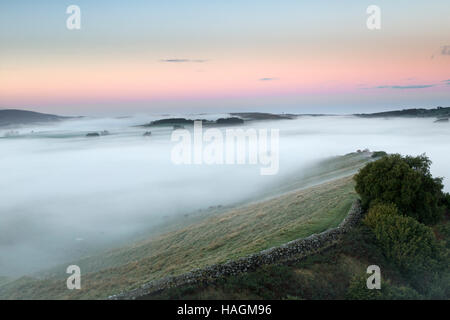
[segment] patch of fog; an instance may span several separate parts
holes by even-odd
[[[138,116],[126,118],[81,119],[62,122],[52,125],[23,127],[18,129],[21,136],[0,139],[0,188],[1,192],[0,211],[0,275],[19,275],[75,259],[82,255],[116,245],[164,221],[169,216],[180,215],[211,206],[232,204],[258,195],[294,172],[301,172],[313,163],[330,156],[340,155],[366,148],[415,155],[426,152],[433,161],[432,174],[450,178],[450,163],[448,159],[450,125],[433,123],[433,119],[367,119],[352,117],[304,117],[294,120],[252,122],[251,126],[257,128],[280,129],[280,157],[279,174],[275,176],[260,176],[260,166],[238,165],[174,165],[170,158],[173,145],[170,141],[171,128],[139,128],[133,126],[149,122],[158,117]],[[84,137],[87,132],[97,132],[108,130],[110,135],[93,138]],[[192,118],[216,119],[225,115],[196,115]],[[152,131],[152,137],[141,136],[147,129]],[[449,191],[450,183],[445,179],[446,190]]]

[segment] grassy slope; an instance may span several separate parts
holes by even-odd
[[[9,282],[10,280],[11,282],[11,279],[7,277],[0,276],[0,286]]]
[[[105,263],[105,259],[111,264],[125,264],[114,268],[82,275],[83,289],[79,291],[70,291],[65,288],[65,278],[55,277],[44,280],[35,280],[23,278],[4,286],[0,291],[0,298],[101,298],[119,291],[156,278],[171,274],[177,274],[210,264],[221,262],[267,248],[335,226],[342,220],[356,196],[351,178],[344,178],[329,183],[293,193],[260,203],[237,209],[176,231],[167,233],[138,244],[133,247],[113,251],[98,259],[88,259],[79,262],[82,271],[96,268],[95,263]]]
[[[316,300],[327,299],[349,299],[349,287],[356,279],[360,279],[359,285],[363,294],[359,299],[441,299],[448,300],[450,296],[450,271],[448,267],[434,279],[419,279],[428,283],[428,289],[424,289],[422,285],[417,282],[418,278],[411,277],[403,273],[392,263],[386,259],[377,245],[373,233],[367,228],[361,225],[345,235],[342,243],[338,246],[309,257],[302,261],[286,265],[275,265],[262,267],[256,271],[236,276],[225,277],[212,284],[207,285],[189,286],[167,290],[161,293],[140,297],[140,299],[200,299],[204,300],[213,299],[291,299],[295,300],[312,299]],[[382,290],[375,292],[366,290],[365,283],[367,278],[366,267],[373,264],[380,265],[382,277]],[[448,218],[434,227],[435,232],[439,234],[447,249],[450,253],[450,229],[449,216]]]
[[[75,298],[104,298],[111,294],[135,287],[147,281],[169,275],[179,274],[195,268],[221,262],[284,243],[291,240],[325,230],[336,225],[342,220],[356,196],[353,183],[349,176],[306,189],[293,192],[261,202],[226,210],[177,229],[157,235],[128,247],[110,251],[104,254],[74,262],[82,268],[82,290],[68,291],[65,285],[67,275],[60,270],[44,279],[25,277],[0,287],[0,298],[22,298],[37,299],[56,298],[60,299]],[[334,166],[331,171],[337,171],[336,177],[360,166],[366,161],[357,156],[347,156],[334,161]],[[329,172],[316,172],[321,176],[332,178]]]

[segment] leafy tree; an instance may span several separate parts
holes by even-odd
[[[365,216],[363,221],[365,225],[372,229],[376,228],[376,224],[382,221],[382,216],[385,215],[400,215],[400,214],[395,204],[391,203],[388,204],[380,202],[377,202],[373,204],[369,210],[368,214]]]
[[[448,215],[450,208],[450,195],[449,193],[445,193],[441,201],[441,205],[445,207]]]
[[[371,157],[373,158],[377,158],[387,156],[387,153],[384,151],[374,151]]]
[[[437,269],[440,265],[439,261],[443,259],[444,252],[442,247],[436,239],[432,229],[418,222],[414,218],[398,215],[394,205],[379,204],[371,208],[363,222],[372,229],[376,237],[377,241],[381,247],[385,256],[392,261],[402,270],[408,272],[421,273]]]
[[[373,289],[375,290],[369,290],[366,283],[368,275],[363,273],[362,275],[358,275],[353,277],[350,282],[346,295],[346,299],[351,300],[383,300],[386,293],[386,289],[382,286],[381,290]]]
[[[421,222],[430,225],[439,221],[442,217],[445,210],[445,196],[441,189],[443,189],[442,178],[433,178],[430,172],[431,161],[424,155],[416,157],[403,157],[398,154],[392,154],[384,157],[368,164],[363,168],[359,172],[355,177],[356,185],[355,189],[359,193],[364,207],[368,209],[374,201],[378,201],[395,204],[399,212],[404,215],[412,217]]]

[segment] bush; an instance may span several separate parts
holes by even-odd
[[[367,287],[366,282],[369,275],[363,274],[364,275],[355,276],[351,281],[347,290],[346,299],[353,300],[418,300],[423,298],[418,292],[411,288],[406,286],[396,286],[390,283],[389,281],[382,279],[381,284],[381,289],[377,290],[378,289],[369,290]]]
[[[421,222],[430,225],[439,221],[442,217],[445,210],[444,206],[446,197],[442,191],[443,187],[442,178],[433,178],[430,172],[430,167],[431,161],[424,155],[416,157],[403,157],[398,154],[386,156],[376,161],[370,163],[360,170],[355,177],[356,185],[355,189],[361,197],[362,203],[365,208],[369,208],[374,201],[378,201],[395,204],[399,212],[404,215],[412,217]]]
[[[445,207],[447,209],[447,213],[449,212],[450,208],[450,195],[449,193],[445,193],[442,199],[441,200],[441,205]]]
[[[372,204],[372,205],[364,219],[363,222],[365,225],[372,229],[374,229],[379,221],[382,221],[382,215],[400,215],[397,208],[395,204],[391,203],[387,204],[379,202],[376,202]]]
[[[250,295],[263,299],[280,299],[286,297],[287,293],[289,293],[293,296],[297,296],[299,288],[295,281],[295,275],[290,267],[278,265],[280,266],[264,266],[253,272],[246,273],[224,279],[218,284],[227,292],[245,292]]]
[[[419,300],[424,298],[417,292],[417,291],[412,288],[405,286],[394,286],[388,285],[388,289],[387,298],[389,300]]]
[[[431,228],[424,225],[409,217],[397,215],[394,205],[379,205],[371,208],[363,222],[372,229],[382,249],[385,256],[396,264],[402,271],[420,273],[433,270],[439,265],[439,261],[442,259],[443,249],[435,237]]]
[[[367,287],[367,279],[370,275],[365,275],[355,276],[350,282],[346,296],[346,299],[353,300],[382,300],[386,290],[382,284],[381,290],[374,289],[370,291]]]
[[[450,273],[448,269],[448,263],[447,268],[445,272],[434,275],[433,279],[432,279],[430,284],[428,284],[427,289],[428,289],[426,293],[428,299],[437,300],[448,300],[450,296]]]
[[[387,156],[387,153],[384,151],[374,151],[371,157],[374,158],[378,158],[382,157]]]

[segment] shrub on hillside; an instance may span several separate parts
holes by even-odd
[[[431,161],[424,155],[416,157],[403,157],[398,154],[386,156],[376,161],[370,163],[360,170],[355,177],[356,185],[355,189],[361,197],[363,207],[368,208],[375,201],[379,201],[395,204],[400,213],[414,218],[419,221],[426,224],[433,224],[439,221],[442,217],[445,209],[444,206],[445,195],[442,191],[443,187],[442,178],[433,178],[430,172],[430,167]]]
[[[369,210],[367,215],[364,217],[363,221],[365,225],[372,229],[374,229],[379,221],[382,221],[382,215],[400,215],[400,214],[395,204],[391,203],[388,203],[376,202],[374,203],[373,203]]]
[[[374,151],[371,157],[373,158],[377,158],[387,156],[387,153],[384,151]]]
[[[376,237],[377,241],[381,247],[385,256],[392,261],[402,270],[409,272],[420,273],[436,269],[442,259],[443,249],[436,239],[432,229],[418,222],[414,218],[397,215],[394,206],[390,205],[379,205],[370,209],[363,222],[372,229]]]
[[[388,285],[388,289],[387,298],[389,300],[419,300],[424,298],[415,290],[414,289],[407,286],[396,286]]]
[[[346,299],[353,300],[416,300],[421,299],[421,296],[413,289],[409,287],[392,285],[389,281],[382,279],[381,284],[381,289],[375,289],[369,290],[366,283],[368,276],[367,274],[363,274],[354,277],[350,282],[346,295]]]
[[[445,193],[441,201],[441,205],[445,207],[447,211],[447,215],[449,213],[450,209],[450,193]]]
[[[448,259],[447,262],[447,266],[445,272],[435,274],[430,282],[426,284],[427,286],[426,295],[428,299],[437,300],[448,300],[450,296],[450,272],[448,269]]]
[[[386,290],[383,285],[381,290],[374,289],[370,291],[367,287],[367,279],[368,275],[364,274],[364,275],[355,276],[350,282],[346,295],[346,299],[353,300],[382,300]]]

